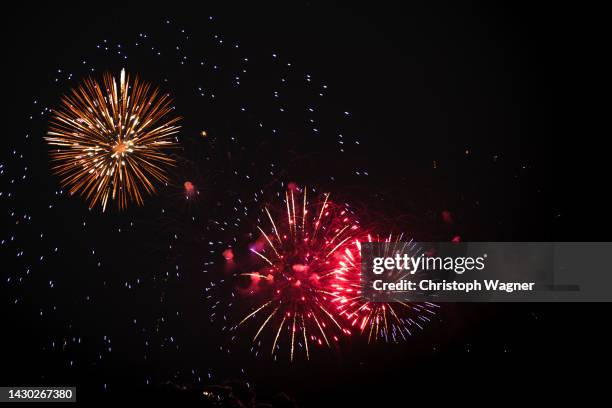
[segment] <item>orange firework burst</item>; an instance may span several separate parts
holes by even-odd
[[[119,210],[125,209],[129,202],[143,203],[143,193],[154,194],[154,182],[168,182],[166,167],[174,165],[174,161],[165,150],[177,146],[173,136],[178,133],[180,117],[169,118],[169,113],[173,110],[172,101],[167,94],[161,96],[158,89],[153,89],[137,77],[131,83],[129,75],[122,69],[119,82],[110,74],[104,74],[102,84],[90,78],[62,98],[62,106],[53,112],[46,141],[55,148],[51,151],[53,170],[61,179],[61,187],[68,187],[71,194],[78,193],[88,201],[90,209],[100,203],[104,212],[110,199],[116,200]]]

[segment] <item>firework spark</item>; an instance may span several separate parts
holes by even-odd
[[[420,250],[418,246],[412,242],[402,242],[403,235],[399,235],[395,238],[391,235],[382,239],[378,238],[374,239],[369,234],[360,240],[353,240],[350,247],[344,248],[340,265],[335,274],[336,282],[332,285],[334,289],[334,302],[336,306],[334,312],[338,313],[350,322],[350,327],[357,327],[362,334],[367,335],[368,343],[377,341],[394,342],[407,339],[415,329],[423,330],[423,324],[429,322],[438,305],[429,302],[415,303],[403,301],[387,302],[374,302],[363,299],[361,291],[361,242],[384,242],[382,253],[375,256],[387,257],[397,253],[415,253]],[[398,281],[406,277],[400,276]]]
[[[308,360],[312,345],[331,347],[332,342],[339,340],[338,336],[352,334],[345,322],[334,314],[332,300],[334,296],[332,285],[342,254],[356,236],[360,227],[346,208],[331,202],[327,193],[313,203],[309,203],[306,190],[290,189],[285,194],[285,208],[279,210],[283,215],[277,219],[267,207],[264,211],[265,218],[269,224],[268,230],[258,227],[261,236],[260,245],[253,245],[249,250],[259,258],[261,266],[256,272],[243,274],[250,278],[255,288],[249,292],[251,296],[264,299],[236,327],[257,319],[257,329],[252,341],[256,342],[266,328],[271,328],[271,355],[275,355],[284,339],[288,339],[290,360],[293,361],[297,343],[303,348]]]
[[[109,74],[104,75],[102,84],[91,78],[86,79],[82,84],[63,97],[61,108],[53,112],[46,141],[54,148],[51,152],[52,169],[61,179],[61,187],[68,187],[71,194],[80,193],[89,203],[89,209],[100,203],[104,212],[110,199],[116,200],[119,210],[125,209],[129,202],[143,203],[143,193],[153,194],[155,190],[153,182],[168,182],[166,167],[174,165],[174,160],[165,153],[166,149],[176,147],[174,136],[180,127],[176,124],[180,117],[168,118],[169,113],[173,110],[172,100],[136,77],[132,83],[129,76],[122,69],[118,85],[116,78]]]

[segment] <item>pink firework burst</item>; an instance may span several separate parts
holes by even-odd
[[[240,274],[250,278],[250,285],[246,293],[258,302],[253,311],[243,318],[236,327],[257,322],[253,342],[257,342],[268,330],[271,343],[271,353],[274,357],[283,344],[289,344],[290,361],[294,359],[296,345],[302,347],[308,360],[312,345],[329,347],[339,340],[339,336],[352,334],[346,320],[339,318],[333,302],[337,295],[333,286],[337,280],[337,273],[347,251],[359,235],[360,227],[347,207],[332,202],[329,194],[318,195],[310,202],[306,189],[291,188],[285,192],[284,206],[264,209],[264,224],[257,227],[262,237],[249,248],[257,260],[256,272]]]
[[[353,327],[358,328],[360,333],[367,336],[368,343],[380,341],[389,342],[397,342],[407,339],[416,330],[422,330],[425,323],[429,322],[439,305],[427,302],[418,303],[401,300],[390,302],[374,302],[363,299],[361,289],[361,242],[384,242],[383,248],[377,256],[385,257],[392,256],[397,253],[415,253],[419,251],[419,246],[412,242],[402,242],[403,235],[399,235],[394,239],[392,235],[382,239],[378,238],[374,239],[368,234],[362,238],[351,241],[351,245],[343,249],[342,258],[339,262],[340,267],[335,272],[335,281],[332,285],[334,289],[334,299],[335,307],[334,312],[340,315]]]

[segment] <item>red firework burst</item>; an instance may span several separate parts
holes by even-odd
[[[415,303],[402,301],[388,302],[374,302],[368,301],[362,297],[361,288],[361,242],[385,242],[382,253],[375,256],[387,257],[398,253],[406,253],[417,250],[412,242],[402,242],[402,234],[395,239],[390,235],[385,239],[372,239],[371,235],[366,235],[364,238],[351,241],[351,245],[343,249],[342,258],[339,262],[340,267],[335,272],[336,281],[332,285],[334,289],[334,297],[333,301],[336,305],[334,311],[349,321],[351,327],[358,327],[359,331],[368,337],[368,343],[380,340],[387,342],[396,342],[407,339],[415,329],[423,330],[423,324],[429,322],[438,305],[429,302]]]
[[[262,238],[249,249],[261,262],[256,272],[241,274],[250,277],[251,285],[247,293],[261,301],[237,326],[257,320],[257,329],[253,339],[254,344],[265,329],[270,327],[272,340],[271,353],[273,357],[286,338],[290,346],[290,360],[293,361],[296,343],[303,347],[308,360],[310,356],[310,344],[331,347],[331,342],[339,340],[338,335],[351,335],[347,322],[338,318],[333,309],[333,301],[336,295],[333,286],[337,279],[336,274],[345,253],[359,234],[360,227],[346,207],[331,202],[329,193],[322,195],[311,203],[308,199],[306,189],[301,192],[296,188],[291,188],[285,194],[284,208],[264,209],[265,227],[257,226]]]

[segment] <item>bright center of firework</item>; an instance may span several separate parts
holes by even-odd
[[[116,154],[121,155],[128,151],[130,147],[128,142],[123,141],[118,141],[113,147],[113,152]]]

